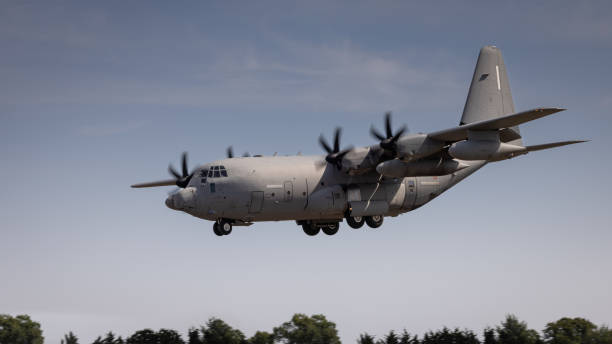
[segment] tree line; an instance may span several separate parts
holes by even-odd
[[[446,328],[427,332],[420,337],[404,329],[400,331],[391,330],[385,335],[379,337],[363,332],[356,340],[356,344],[612,344],[612,330],[605,326],[598,326],[583,318],[563,318],[547,324],[541,333],[529,328],[527,324],[512,315],[508,315],[498,326],[485,328],[480,336],[470,329]],[[302,314],[295,314],[291,319],[270,331],[258,331],[251,337],[245,336],[243,332],[232,327],[221,319],[211,318],[203,326],[190,328],[185,339],[177,330],[167,329],[154,330],[148,329],[140,330],[124,338],[115,334],[111,331],[95,339],[91,344],[279,344],[340,344],[336,325],[321,314],[309,316]],[[26,315],[20,315],[13,317],[9,315],[0,315],[0,344],[44,344],[44,338],[39,324]],[[61,340],[61,344],[85,344],[72,332],[68,332]]]

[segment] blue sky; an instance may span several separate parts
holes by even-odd
[[[362,330],[378,335],[394,328],[420,333],[446,325],[477,329],[496,324],[511,312],[537,329],[562,316],[583,316],[599,324],[612,322],[611,228],[609,139],[612,101],[612,6],[607,2],[341,2],[185,2],[179,6],[163,2],[8,2],[0,4],[0,181],[3,191],[0,195],[0,313],[30,314],[40,322],[50,343],[71,329],[87,342],[111,329],[124,336],[144,327],[186,329],[216,315],[250,335],[256,330],[270,330],[296,312],[324,314],[337,323],[343,342],[353,342]],[[381,125],[383,112],[393,110],[395,123],[406,123],[413,132],[427,132],[457,125],[480,46],[492,43],[502,48],[517,111],[540,106],[564,106],[568,111],[521,126],[526,145],[569,139],[591,139],[588,143],[541,152],[486,167],[421,209],[386,221],[382,229],[354,231],[343,225],[338,236],[307,238],[294,223],[260,223],[223,238],[214,237],[210,224],[164,207],[167,189],[130,190],[130,183],[167,178],[167,163],[177,164],[181,151],[189,151],[191,165],[222,158],[226,147],[262,154],[320,154],[316,137],[342,124],[345,144],[366,145],[374,142],[367,134],[370,124]]]

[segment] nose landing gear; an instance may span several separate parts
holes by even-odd
[[[232,223],[224,219],[222,219],[217,221],[213,223],[213,229],[214,233],[218,236],[229,235],[232,231]]]

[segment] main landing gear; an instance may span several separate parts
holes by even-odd
[[[229,235],[232,231],[232,224],[228,220],[222,219],[217,221],[213,223],[213,229],[214,233],[218,236]]]
[[[369,216],[365,217],[365,221],[368,225],[368,226],[372,228],[376,228],[380,227],[383,223],[384,217],[381,215],[372,215],[374,216]]]
[[[349,226],[355,229],[360,229],[366,222],[369,227],[374,228],[378,228],[383,224],[384,216],[380,215],[367,216],[363,217],[356,216],[354,217],[347,214],[345,218]]]
[[[311,236],[315,236],[321,231],[327,235],[333,235],[337,233],[339,229],[339,222],[325,223],[321,223],[303,222],[302,225],[303,230],[307,235]]]

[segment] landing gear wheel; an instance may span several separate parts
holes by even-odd
[[[368,225],[369,227],[373,228],[377,228],[381,226],[383,222],[384,218],[382,215],[376,215],[372,216],[369,216],[365,217],[365,221]]]
[[[214,233],[218,236],[223,236],[223,233],[220,231],[219,226],[219,225],[216,221],[213,225],[213,229]]]
[[[310,236],[314,236],[318,234],[320,230],[320,227],[307,223],[303,223],[305,224],[302,224],[303,231],[308,235]]]
[[[337,233],[339,229],[339,223],[334,223],[336,224],[328,225],[327,227],[323,227],[322,230],[326,235],[333,235]]]
[[[352,228],[357,229],[361,228],[364,224],[365,222],[365,218],[363,217],[358,217],[346,216],[346,220],[348,225]]]
[[[219,232],[223,233],[221,234],[224,235],[229,235],[232,231],[232,225],[229,221],[225,220],[221,220],[218,225]]]

